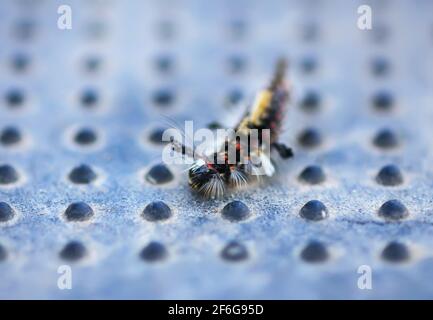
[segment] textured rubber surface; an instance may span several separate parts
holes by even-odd
[[[0,1],[0,95],[0,203],[0,278],[0,298],[178,298],[182,299],[225,298],[433,298],[433,224],[432,182],[433,22],[431,1],[76,1],[68,1],[73,11],[73,30],[57,30],[57,1]],[[256,89],[266,84],[276,58],[282,55],[289,57],[293,97],[282,140],[294,148],[295,158],[279,162],[279,175],[259,188],[245,189],[219,201],[204,201],[191,194],[183,167],[154,166],[162,160],[158,129],[167,127],[167,117],[178,123],[192,119],[196,128],[237,115],[239,106],[231,104],[241,96],[250,102]],[[358,5],[373,2],[373,31],[361,31],[356,27]],[[57,286],[59,265],[72,266],[72,290],[60,290]],[[371,266],[373,277],[372,290],[360,290],[357,285],[360,265]]]

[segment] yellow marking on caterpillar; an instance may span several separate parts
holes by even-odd
[[[261,90],[256,96],[253,106],[250,118],[250,120],[253,124],[258,125],[260,124],[260,119],[263,115],[267,108],[270,104],[272,96],[272,92],[268,90]]]

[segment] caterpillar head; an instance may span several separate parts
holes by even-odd
[[[225,187],[226,182],[225,178],[226,172],[225,165],[218,165],[207,163],[204,160],[200,159],[196,160],[189,170],[189,185],[195,190],[207,198],[219,198],[223,196],[225,192],[226,186]]]
[[[248,175],[245,173],[243,165],[213,164],[207,163],[203,160],[197,160],[189,170],[189,185],[200,194],[207,198],[221,198],[226,192],[228,188],[237,188],[247,184],[248,182]]]

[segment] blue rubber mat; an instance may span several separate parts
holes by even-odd
[[[433,298],[433,157],[432,146],[433,126],[433,5],[432,1],[239,1],[113,1],[67,1],[72,13],[71,29],[58,29],[60,1],[2,1],[0,8],[0,298],[72,299],[110,298],[181,299],[311,299]],[[277,175],[265,183],[238,191],[219,200],[203,200],[190,191],[185,167],[161,164],[161,132],[174,123],[182,127],[185,120],[193,120],[197,129],[215,121],[224,124],[237,119],[239,111],[270,78],[277,57],[286,56],[290,65],[288,73],[293,92],[281,140],[293,148],[296,157],[278,164]],[[358,29],[358,6],[365,4],[372,6],[372,30]]]

